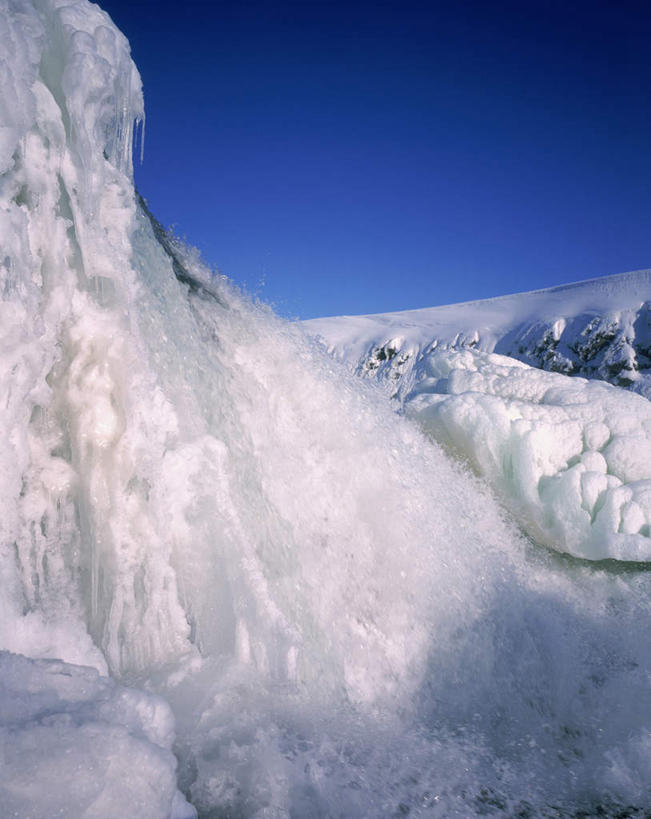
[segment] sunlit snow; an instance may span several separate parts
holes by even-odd
[[[651,808],[649,576],[635,538],[644,538],[646,399],[556,375],[541,398],[539,381],[523,393],[527,370],[509,360],[471,355],[448,361],[416,404],[428,428],[396,414],[382,390],[352,375],[304,333],[243,296],[161,228],[132,188],[132,127],[143,119],[141,84],[126,41],[101,9],[85,0],[0,0],[0,421],[0,803],[4,817],[40,819],[61,815],[78,819],[236,817],[534,816],[643,815]],[[559,497],[573,482],[578,474],[588,528],[529,499],[545,477]],[[568,463],[526,442],[527,417],[544,426],[553,415]],[[499,452],[512,454],[520,431],[521,498]],[[589,540],[603,509],[613,509],[607,523],[623,537]],[[590,562],[558,553],[594,549],[627,561]],[[431,439],[442,428],[459,461]],[[467,461],[496,483],[499,497],[468,468]],[[495,428],[488,429],[481,413],[494,406]],[[470,421],[454,408],[467,396]],[[601,486],[616,474],[622,486]]]
[[[580,557],[597,560],[610,558],[627,561],[651,561],[651,403],[646,399],[601,382],[562,376],[534,369],[505,357],[469,351],[432,353],[426,361],[427,374],[407,397],[407,414],[418,419],[425,429],[467,459],[481,475],[487,478],[527,531],[536,541]]]

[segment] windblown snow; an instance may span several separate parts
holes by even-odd
[[[0,419],[0,803],[5,817],[47,819],[57,814],[81,819],[218,817],[550,816],[645,815],[651,808],[651,715],[648,556],[648,401],[618,388],[537,371],[506,358],[467,350],[428,360],[428,370],[409,404],[419,423],[396,414],[382,391],[346,371],[302,331],[252,303],[161,228],[132,187],[131,139],[144,120],[141,85],[125,39],[102,10],[84,0],[0,0]],[[499,497],[467,468],[489,477]],[[594,563],[558,553],[611,560]]]

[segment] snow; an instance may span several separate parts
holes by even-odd
[[[82,0],[0,0],[0,99],[5,114],[0,169],[0,421],[0,696],[3,809],[17,816],[142,817],[238,816],[273,817],[430,815],[437,817],[622,811],[641,816],[651,807],[649,757],[649,575],[637,563],[573,561],[524,536],[490,490],[408,418],[397,416],[381,390],[353,376],[296,327],[251,302],[162,229],[133,190],[130,159],[132,123],[143,117],[140,83],[125,40],[101,9]],[[512,389],[497,363],[470,356],[467,367],[448,359],[446,373],[429,373],[438,393],[422,389],[423,412],[466,397],[479,427],[489,404],[502,431],[533,418],[543,431],[548,412],[558,418],[558,448],[531,441],[527,494],[538,474],[551,481],[572,471],[582,479],[582,503],[607,509],[623,556],[640,537],[647,503],[639,475],[645,464],[637,408],[559,376],[543,388],[523,365]],[[487,429],[481,446],[498,451],[504,442]],[[579,525],[560,513],[556,525],[573,532]],[[583,471],[564,463],[578,454]],[[468,426],[463,440],[477,449]]]
[[[193,819],[197,814],[176,788],[176,760],[171,751],[173,739],[173,718],[169,706],[160,697],[120,686],[93,669],[52,660],[30,660],[23,656],[0,652],[0,801],[5,819],[49,819],[53,816],[72,816],[87,819],[102,817],[137,816],[143,819]]]
[[[358,374],[374,378],[384,385],[404,412],[416,420],[426,432],[473,466],[476,473],[487,480],[529,536],[553,549],[589,560],[651,561],[651,404],[633,391],[650,396],[648,331],[651,271],[638,271],[546,290],[445,307],[383,315],[309,320],[302,326],[322,338],[333,355],[347,362]],[[576,376],[581,373],[609,376],[616,384],[625,381],[630,391]],[[516,346],[516,359],[494,353]]]
[[[339,359],[347,361],[361,373],[385,380],[401,397],[412,388],[414,367],[434,349],[460,349],[468,347],[509,356],[545,370],[605,380],[651,397],[651,270],[639,270],[542,290],[453,305],[369,316],[343,316],[305,321],[303,325],[311,334],[321,337],[330,351]]]

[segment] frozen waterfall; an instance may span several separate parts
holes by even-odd
[[[140,80],[126,41],[104,12],[85,0],[0,0],[0,419],[0,759],[0,802],[7,817],[110,819],[132,813],[142,819],[205,817],[576,816],[596,811],[642,817],[651,807],[651,714],[648,564],[590,563],[554,553],[527,538],[483,485],[408,420],[395,415],[380,390],[353,377],[303,333],[204,268],[197,255],[166,234],[134,192],[131,163],[133,126],[144,118]]]

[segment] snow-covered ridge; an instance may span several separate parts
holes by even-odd
[[[393,394],[403,398],[414,386],[418,362],[433,350],[471,348],[512,357],[543,370],[604,380],[651,397],[651,270],[640,270],[551,288],[489,299],[424,309],[356,317],[347,316],[309,320],[303,323],[308,332],[321,337],[334,355],[352,365],[358,373],[375,377],[389,385]]]

